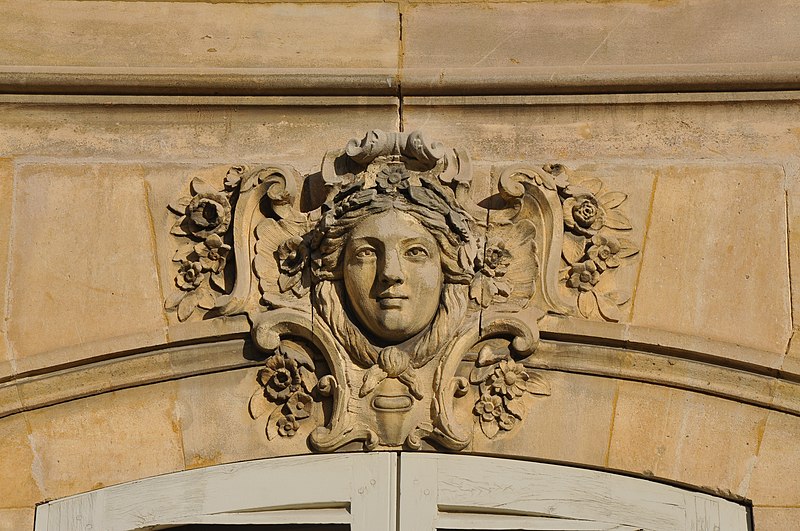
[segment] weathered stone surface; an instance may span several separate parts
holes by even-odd
[[[769,413],[760,443],[757,461],[754,468],[747,495],[757,505],[800,507],[800,478],[795,472],[800,466],[800,452],[797,447],[800,436],[800,418],[773,411]]]
[[[28,413],[31,429],[31,441],[37,465],[35,471],[44,496],[53,499],[135,479],[176,471],[183,469],[183,457],[180,429],[176,412],[177,383],[162,383],[99,395],[33,411]]]
[[[755,161],[782,163],[800,151],[800,109],[790,101],[702,102],[670,102],[671,95],[649,101],[635,100],[628,104],[622,95],[611,95],[602,100],[576,96],[568,100],[543,101],[533,97],[505,98],[411,97],[404,100],[403,118],[405,130],[422,129],[429,135],[451,145],[457,144],[467,149],[475,160],[500,160],[558,162],[574,167],[581,163],[613,160],[618,163],[625,161],[689,161],[702,159],[706,162]]]
[[[517,455],[549,460],[604,466],[606,462],[611,427],[613,419],[617,384],[615,380],[551,371],[542,371],[552,386],[551,395],[532,402],[528,415],[517,430],[491,440],[484,437],[476,423],[474,440],[470,450],[480,453]]]
[[[367,3],[355,5],[242,4],[182,2],[167,2],[158,4],[131,2],[108,3],[99,11],[94,5],[76,1],[52,3],[37,0],[31,1],[13,0],[4,4],[4,16],[0,25],[4,39],[15,42],[15,46],[1,47],[0,64],[55,67],[123,67],[127,69],[152,67],[209,68],[273,68],[300,67],[313,68],[380,67],[393,68],[397,64],[399,23],[396,5]],[[359,28],[343,40],[341,31],[343,27]],[[51,31],[35,32],[30,29],[47,26]]]
[[[0,458],[0,509],[11,508],[19,508],[31,506],[42,499],[42,485],[41,481],[42,463],[34,454],[30,444],[31,430],[23,414],[17,414],[0,420]],[[0,521],[2,521],[2,513],[0,513]]]
[[[608,466],[614,468],[683,482],[745,496],[768,411],[731,401],[669,388],[633,382],[620,382],[611,437]]]
[[[99,340],[142,333],[163,332],[165,323],[154,265],[152,234],[146,209],[141,169],[133,165],[79,164],[32,164],[19,167],[16,195],[11,274],[9,335],[16,357],[21,358]]]
[[[425,4],[413,4],[404,10],[403,24],[404,66],[404,89],[433,91],[462,82],[469,87],[525,87],[524,80],[552,93],[583,83],[591,88],[609,80],[623,79],[667,83],[682,75],[693,74],[701,80],[736,79],[731,74],[737,71],[739,80],[752,70],[773,72],[774,62],[800,60],[789,36],[796,28],[797,6],[774,0],[757,5],[741,0],[722,4],[691,0],[684,2],[611,2],[573,3],[569,2]],[[784,34],[766,42],[762,37],[763,27],[785,27]]]
[[[17,509],[0,509],[0,531],[12,531],[29,530],[33,529],[35,513],[34,508],[21,508]]]
[[[252,394],[260,389],[256,377],[257,369],[250,368],[182,379],[178,385],[179,418],[186,468],[195,468],[230,462],[280,455],[290,455],[307,453],[306,439],[312,423],[303,423],[300,432],[292,438],[280,437],[268,442],[265,433],[265,422],[254,421],[249,414],[247,405]]]
[[[783,173],[779,166],[664,167],[657,180],[651,222],[646,240],[641,273],[634,302],[632,324],[696,335],[762,349],[775,355],[745,361],[778,368],[783,358],[791,328],[785,204],[783,200]]]
[[[245,162],[272,162],[291,163],[301,172],[319,172],[321,155],[325,150],[339,148],[343,142],[372,128],[398,129],[397,101],[389,98],[343,98],[321,102],[317,99],[306,99],[304,105],[296,98],[284,104],[213,105],[209,98],[198,104],[166,106],[155,99],[137,100],[140,105],[104,105],[95,103],[84,108],[67,105],[0,105],[3,118],[0,128],[0,156],[6,153],[25,153],[32,156],[152,161],[156,163],[186,161],[200,165],[215,163],[223,165]],[[84,141],[75,143],[76,135]],[[319,101],[319,106],[307,105]]]
[[[754,529],[758,531],[786,531],[795,528],[800,520],[800,507],[793,508],[785,507],[763,507],[753,506]]]
[[[8,349],[6,304],[7,296],[8,253],[10,245],[13,186],[13,161],[9,159],[0,159],[0,197],[4,198],[0,203],[0,378],[11,374],[14,366],[10,363],[5,363],[11,360],[12,354]]]

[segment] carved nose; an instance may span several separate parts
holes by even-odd
[[[403,282],[405,277],[399,259],[398,253],[394,252],[389,252],[386,257],[382,273],[382,277],[385,282],[391,284],[398,284]]]

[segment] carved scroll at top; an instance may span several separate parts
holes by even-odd
[[[180,216],[172,232],[189,243],[176,253],[178,292],[166,302],[185,321],[200,307],[209,316],[248,313],[256,345],[268,355],[249,408],[253,417],[267,416],[267,438],[307,433],[311,447],[325,452],[357,439],[367,447],[420,447],[424,439],[454,450],[467,446],[474,431],[456,420],[455,406],[467,399],[483,435],[492,438],[511,430],[523,420],[533,397],[550,394],[545,376],[525,367],[525,359],[535,354],[538,342],[537,319],[548,312],[617,317],[610,305],[625,303],[600,290],[602,278],[636,252],[631,243],[614,237],[608,229],[625,230],[631,226],[616,209],[625,199],[624,193],[601,191],[602,183],[572,182],[562,166],[512,165],[499,169],[498,193],[505,205],[492,211],[481,208],[471,194],[471,167],[468,154],[425,139],[420,132],[390,133],[376,130],[338,150],[328,152],[323,159],[321,204],[308,212],[301,209],[299,187],[309,184],[293,168],[281,165],[231,168],[221,191],[195,179],[189,196],[169,207]],[[330,399],[330,414],[314,405]]]

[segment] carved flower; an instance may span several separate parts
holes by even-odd
[[[299,429],[299,424],[294,416],[295,415],[288,415],[281,418],[277,421],[277,427],[278,433],[282,436],[286,437],[290,437],[294,436]]]
[[[186,213],[190,233],[200,237],[205,238],[213,234],[223,234],[228,228],[231,217],[231,206],[225,194],[217,192],[203,192],[195,195],[187,206]]]
[[[620,262],[618,254],[621,249],[620,243],[615,238],[599,234],[595,234],[591,240],[592,244],[589,248],[588,253],[589,258],[596,264],[600,271],[610,268],[615,268],[619,266]]]
[[[194,246],[194,252],[198,255],[200,263],[205,271],[211,271],[215,273],[219,273],[224,268],[227,256],[231,248],[229,245],[223,243],[222,239],[217,234],[213,234],[202,242]]]
[[[603,226],[605,218],[605,211],[595,196],[589,193],[583,193],[572,197],[566,198],[563,203],[563,212],[565,225],[575,233],[590,236],[594,235]]]
[[[390,167],[381,171],[376,177],[376,183],[379,189],[386,193],[394,193],[399,189],[407,189],[410,185],[409,180],[410,174],[402,167]]]
[[[269,398],[276,402],[281,403],[287,400],[298,389],[301,382],[301,378],[299,368],[295,361],[282,354],[278,353],[267,359],[264,369],[261,369],[258,374],[258,381],[264,387],[264,391]]]
[[[500,280],[506,273],[512,254],[507,251],[503,242],[497,239],[488,241],[483,259],[476,259],[476,272],[470,284],[470,297],[477,302],[484,308],[488,307],[496,296],[507,297],[511,294],[512,288],[508,283]]]
[[[503,410],[497,418],[500,428],[507,431],[511,430],[514,426],[515,422],[514,416],[504,411]]]
[[[569,277],[566,283],[568,287],[578,289],[584,292],[591,291],[594,286],[600,281],[600,272],[596,263],[592,260],[588,260],[584,262],[572,265],[568,272]]]
[[[523,366],[509,359],[501,361],[488,380],[489,387],[497,394],[506,396],[509,399],[520,397],[527,391],[527,383],[529,376]]]
[[[200,262],[196,262],[182,259],[176,279],[176,284],[181,290],[188,291],[195,290],[204,281],[206,276],[203,272],[203,268]]]
[[[311,410],[313,403],[311,396],[302,392],[295,392],[288,400],[286,405],[288,409],[294,417],[294,418],[299,420],[310,416]]]
[[[475,413],[484,421],[489,422],[501,416],[504,412],[502,400],[499,396],[490,394],[483,394],[475,405]]]
[[[278,267],[280,274],[278,281],[279,290],[283,293],[291,289],[298,296],[303,296],[308,285],[307,277],[304,282],[304,276],[308,276],[309,272],[305,269],[308,262],[309,251],[302,238],[298,236],[294,236],[280,244],[275,254],[278,262]]]

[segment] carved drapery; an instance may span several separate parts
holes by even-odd
[[[235,166],[229,170],[221,190],[200,179],[192,180],[189,193],[168,206],[176,216],[172,232],[179,243],[174,257],[176,290],[164,305],[181,320],[239,314],[249,315],[255,345],[266,354],[249,406],[253,419],[266,419],[267,439],[296,436],[303,423],[320,423],[308,435],[311,448],[329,452],[355,440],[367,447],[421,447],[423,439],[455,451],[471,442],[476,422],[484,437],[495,438],[523,421],[535,398],[551,394],[546,376],[523,365],[536,352],[539,336],[536,321],[549,312],[616,321],[629,296],[614,289],[614,272],[638,253],[633,243],[621,236],[632,226],[619,209],[627,195],[606,189],[601,179],[576,179],[561,165],[512,164],[494,168],[498,190],[489,210],[472,193],[472,172],[468,153],[426,140],[422,134],[375,131],[325,155],[317,183],[285,165]],[[454,404],[471,399],[471,421],[456,414]]]

